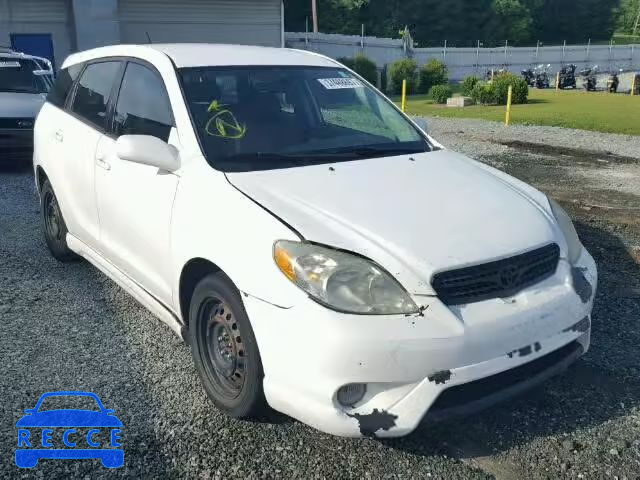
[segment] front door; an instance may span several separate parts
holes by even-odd
[[[117,138],[122,135],[150,135],[171,143],[176,143],[174,123],[168,98],[162,79],[159,74],[149,66],[129,61],[126,67],[114,110],[113,138],[103,135],[96,151],[96,186],[97,202],[100,221],[100,252],[111,262],[146,290],[167,305],[172,304],[170,263],[170,226],[172,207],[179,179],[176,175],[151,166],[134,163],[120,159],[117,155]]]

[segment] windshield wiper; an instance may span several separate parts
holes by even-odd
[[[399,147],[389,147],[385,148],[373,147],[355,147],[338,153],[350,154],[354,154],[360,157],[379,156],[386,156],[405,155],[421,153],[425,152],[426,150],[417,148]]]

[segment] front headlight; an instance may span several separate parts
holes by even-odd
[[[274,247],[274,260],[286,277],[316,300],[339,311],[361,314],[404,314],[415,313],[419,310],[408,294],[396,280],[374,263],[358,256],[309,243],[286,241],[277,241]]]
[[[571,264],[575,264],[581,255],[583,247],[571,219],[564,209],[556,202],[550,198],[548,198],[551,208],[551,209],[558,224],[565,237],[568,248],[568,258]]]

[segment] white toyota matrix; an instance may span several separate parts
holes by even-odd
[[[597,282],[596,264],[581,243],[566,212],[541,192],[499,171],[444,148],[367,82],[334,60],[312,53],[285,49],[197,44],[107,46],[68,57],[35,124],[34,166],[41,203],[44,235],[53,256],[64,262],[80,255],[95,265],[187,341],[206,392],[219,409],[239,419],[260,415],[267,405],[326,432],[343,436],[395,437],[409,434],[423,420],[470,413],[520,392],[563,370],[589,348],[592,305]]]

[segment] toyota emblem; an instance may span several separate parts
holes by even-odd
[[[499,280],[501,285],[504,289],[508,289],[512,288],[517,285],[520,278],[520,269],[516,266],[511,265],[504,268],[500,271],[499,276]]]

